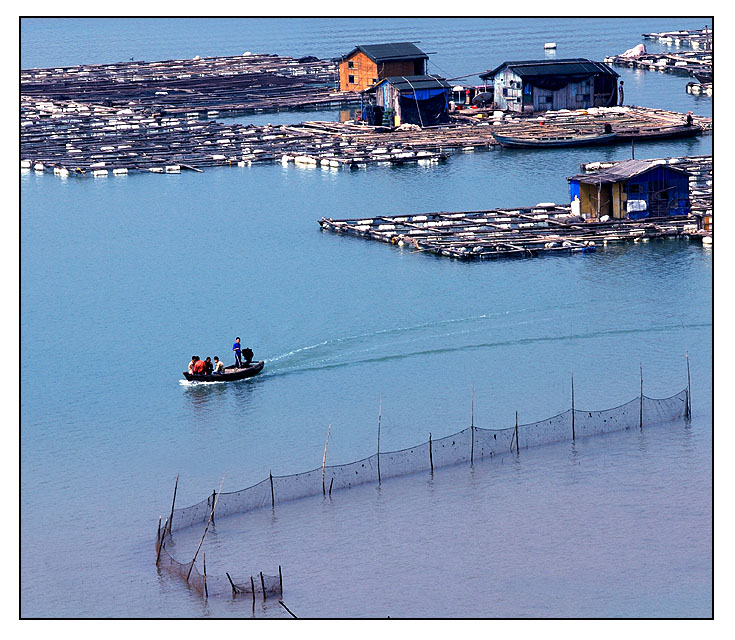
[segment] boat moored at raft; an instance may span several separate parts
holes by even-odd
[[[497,141],[502,147],[513,148],[554,148],[572,146],[579,146],[601,144],[607,144],[619,141],[616,132],[591,135],[575,136],[571,135],[565,136],[564,135],[543,137],[517,136],[510,136],[494,133],[493,135]]]
[[[208,382],[223,382],[234,381],[252,377],[260,373],[264,367],[264,361],[253,362],[241,368],[236,368],[234,364],[226,367],[224,373],[218,374],[191,374],[187,372],[182,372],[187,381]]]

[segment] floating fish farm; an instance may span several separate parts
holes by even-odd
[[[374,240],[418,251],[463,260],[483,260],[511,257],[536,257],[544,254],[573,253],[593,253],[600,244],[630,241],[638,242],[667,237],[701,238],[709,233],[702,228],[702,217],[708,210],[711,217],[711,155],[692,158],[660,159],[661,163],[677,164],[693,172],[690,176],[690,192],[697,193],[697,207],[690,216],[655,218],[640,220],[617,219],[606,221],[586,221],[572,213],[570,205],[540,203],[534,207],[502,208],[486,210],[377,216],[370,218],[335,219],[325,217],[319,220],[322,230]],[[582,166],[583,171],[594,172],[617,163],[590,163]],[[709,200],[703,193],[709,188]]]

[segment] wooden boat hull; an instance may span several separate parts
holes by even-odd
[[[611,143],[617,141],[618,135],[614,132],[593,136],[545,138],[532,138],[507,136],[495,133],[493,135],[498,142],[502,147],[513,148],[553,148],[573,146],[580,146]]]
[[[261,372],[264,367],[264,361],[258,361],[237,370],[234,365],[229,366],[225,368],[225,373],[219,374],[191,374],[187,372],[183,372],[184,377],[189,381],[212,382],[221,382],[234,381],[252,377]]]
[[[623,130],[616,132],[618,136],[618,140],[624,141],[635,140],[645,140],[668,139],[688,137],[692,137],[702,133],[702,128],[697,125],[679,125],[681,126],[664,127],[653,129],[639,129]]]

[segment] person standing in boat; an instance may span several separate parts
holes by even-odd
[[[235,342],[233,345],[233,349],[235,357],[235,364],[236,368],[242,368],[241,353],[241,348],[240,337],[237,337]]]
[[[216,374],[223,374],[225,371],[225,367],[223,363],[219,360],[218,356],[214,356],[214,368],[213,373]]]

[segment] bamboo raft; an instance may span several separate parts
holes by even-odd
[[[379,216],[371,218],[335,219],[324,217],[318,221],[322,230],[365,238],[436,255],[465,260],[484,260],[508,257],[535,257],[546,254],[595,252],[597,244],[630,241],[638,242],[670,237],[699,238],[706,234],[702,229],[702,214],[707,211],[711,217],[711,155],[698,157],[661,159],[688,169],[691,175],[689,191],[699,197],[690,217],[648,218],[642,221],[626,220],[612,220],[608,222],[590,222],[572,214],[570,205],[540,203],[534,207]],[[590,163],[582,166],[582,170],[596,171],[617,163]],[[699,186],[709,184],[709,210],[706,195],[698,192]]]
[[[21,71],[21,95],[56,102],[70,101],[119,108],[145,108],[153,114],[172,115],[196,114],[201,117],[218,115],[359,104],[359,95],[353,92],[339,92],[336,62],[309,57],[299,58],[247,52],[241,56],[200,57],[152,62],[135,61],[101,65],[84,65],[51,69],[31,69]]]
[[[607,123],[616,131],[638,131],[642,134],[681,124],[685,118],[682,114],[658,109],[623,107],[600,108],[578,111],[563,110],[525,117],[499,112],[477,112],[474,117],[461,116],[448,126],[420,129],[412,125],[391,129],[355,123],[319,122],[308,121],[293,125],[261,126],[236,124],[200,118],[197,111],[182,115],[165,115],[140,106],[122,108],[73,101],[47,100],[21,95],[21,170],[52,171],[59,176],[119,176],[135,172],[174,173],[189,169],[197,171],[214,166],[242,166],[262,162],[293,162],[306,166],[358,168],[383,164],[430,163],[446,160],[449,154],[498,148],[493,132],[531,138],[549,136],[582,136],[601,132]],[[711,129],[711,119],[695,117],[693,122],[703,130]]]
[[[646,53],[636,57],[627,57],[620,55],[604,57],[605,63],[637,69],[656,71],[681,75],[690,76],[698,72],[711,72],[713,68],[713,56],[711,52],[693,52],[663,53]]]
[[[700,49],[711,50],[713,41],[713,28],[706,27],[702,29],[647,33],[642,34],[643,38],[657,41],[663,44],[672,44],[676,46],[689,46],[695,49]]]

